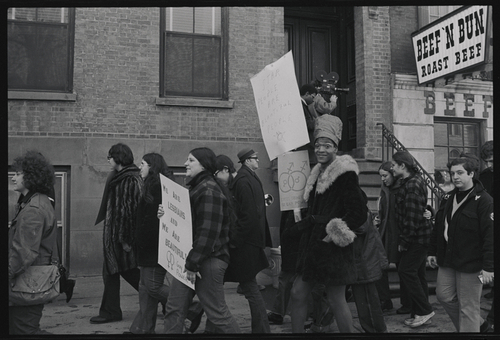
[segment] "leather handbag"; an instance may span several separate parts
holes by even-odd
[[[60,295],[60,287],[59,283],[61,275],[57,264],[50,264],[52,265],[31,266],[26,269],[26,271],[19,275],[14,280],[14,284],[9,291],[9,305],[20,306],[24,306],[44,304],[52,300]]]
[[[60,295],[60,289],[61,271],[65,270],[62,264],[58,264],[58,258],[56,254],[56,258],[52,257],[50,265],[37,265],[29,266],[25,271],[14,278],[11,282],[9,293],[9,306],[26,306],[44,304],[54,299]],[[58,249],[57,240],[55,236],[53,250]],[[21,210],[19,209],[14,220]]]

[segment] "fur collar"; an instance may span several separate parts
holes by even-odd
[[[355,160],[349,155],[342,155],[337,157],[322,173],[320,172],[321,164],[317,164],[312,170],[308,178],[304,192],[304,198],[306,202],[317,180],[316,193],[323,194],[333,183],[339,176],[349,171],[354,171],[358,176],[359,172],[359,168]]]

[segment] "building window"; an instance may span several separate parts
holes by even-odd
[[[480,155],[480,132],[479,123],[462,121],[435,121],[434,128],[434,145],[435,168],[441,170],[447,170],[447,162],[459,157],[461,153],[468,153],[476,155],[479,159]]]
[[[172,7],[161,9],[160,19],[161,31],[160,41],[161,45],[160,84],[160,96],[183,96],[222,99],[227,99],[227,73],[226,69],[227,61],[227,26],[225,22],[227,18],[226,10],[219,7]]]
[[[446,15],[461,7],[460,5],[458,6],[418,6],[418,15],[419,29]]]
[[[74,27],[75,11],[71,8],[62,8],[49,7],[45,8],[9,8],[7,12],[8,26],[8,90],[67,92],[73,92],[73,65]]]

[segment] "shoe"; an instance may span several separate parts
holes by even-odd
[[[381,308],[383,312],[392,310],[393,308],[393,304],[391,300],[388,300],[384,302],[381,302]]]
[[[268,312],[268,315],[267,313],[269,323],[272,324],[282,325],[283,323],[283,316],[280,315],[280,314],[272,312]]]
[[[423,316],[415,315],[414,321],[409,325],[409,326],[413,328],[421,326],[425,324],[426,324],[426,322],[430,321],[430,320],[435,314],[434,312],[430,312],[432,313]]]
[[[409,314],[411,313],[411,309],[407,307],[406,307],[403,306],[396,310],[397,315],[398,314]]]
[[[203,308],[198,315],[191,321],[191,326],[190,324],[189,331],[190,333],[194,333],[197,329],[199,326],[201,322],[202,317],[204,313],[204,312]]]
[[[492,326],[487,320],[483,320],[485,321],[481,324],[480,329],[480,333],[485,333],[489,332],[492,328]]]
[[[100,324],[107,323],[111,322],[123,320],[121,318],[119,319],[109,319],[99,316],[95,316],[90,319],[90,323],[95,324]]]
[[[408,326],[412,326],[410,325],[414,322],[415,318],[409,318],[404,320],[404,324]],[[429,324],[433,321],[429,319],[428,321],[423,324]]]
[[[71,300],[76,282],[76,281],[72,279],[68,279],[66,282],[66,287],[65,291],[66,297],[66,301],[67,303]]]

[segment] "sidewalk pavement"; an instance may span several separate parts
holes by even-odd
[[[73,296],[70,302],[66,303],[66,297],[64,293],[51,303],[45,305],[40,325],[42,329],[54,334],[85,335],[91,334],[95,335],[118,334],[128,331],[131,324],[139,308],[137,292],[122,279],[121,284],[121,306],[123,313],[123,320],[104,324],[90,324],[89,319],[94,316],[98,315],[103,289],[102,277],[98,276],[91,277],[76,277],[76,284]],[[430,295],[429,299],[436,314],[432,319],[431,324],[415,328],[411,328],[403,324],[404,319],[410,316],[396,314],[396,309],[400,307],[399,298],[392,298],[394,309],[384,314],[389,333],[448,333],[455,332],[454,327],[446,313],[437,300],[435,295]],[[225,298],[231,312],[236,319],[243,333],[251,334],[251,323],[248,303],[244,297],[236,292],[237,283],[225,283]],[[276,334],[291,333],[290,316],[286,316],[282,325],[271,325],[271,333]],[[270,283],[262,292],[268,310],[272,305],[277,290]],[[356,309],[354,302],[349,302],[354,321],[355,332],[362,333]],[[491,306],[492,300],[481,299],[481,316],[485,318]],[[163,332],[163,315],[159,304],[156,332],[159,334]],[[195,334],[203,334],[206,318],[204,314],[201,324]],[[334,321],[327,331],[329,333],[337,333],[338,329]],[[482,295],[490,290],[485,289]]]

